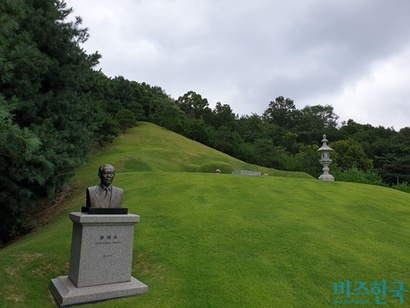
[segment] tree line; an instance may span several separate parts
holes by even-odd
[[[0,1],[0,244],[26,232],[31,228],[27,215],[28,210],[35,208],[41,200],[55,200],[78,168],[95,149],[110,143],[117,136],[141,121],[150,121],[180,134],[250,163],[285,170],[306,172],[316,177],[322,172],[317,151],[322,135],[326,134],[331,141],[330,146],[334,148],[332,170],[337,179],[384,185],[406,185],[410,180],[410,128],[394,129],[360,124],[350,120],[339,126],[332,105],[307,106],[299,110],[291,99],[280,96],[271,101],[262,115],[255,114],[238,116],[228,104],[218,102],[213,109],[200,94],[190,91],[176,99],[172,98],[160,87],[128,80],[121,76],[110,78],[95,68],[101,57],[99,53],[87,54],[80,45],[88,39],[88,30],[82,27],[82,21],[79,16],[73,21],[67,21],[72,11],[62,0],[16,0]]]

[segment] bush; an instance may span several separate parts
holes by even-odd
[[[393,185],[392,184],[392,188],[395,189],[405,192],[410,193],[410,186],[408,182],[404,182],[400,183],[397,184]]]
[[[336,169],[333,173],[335,180],[339,181],[350,182],[361,183],[366,184],[383,186],[387,186],[383,181],[381,177],[375,170],[363,171],[355,167],[345,170],[341,171]]]

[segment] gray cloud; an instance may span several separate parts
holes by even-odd
[[[256,0],[252,1],[216,0],[153,0],[147,1],[67,0],[68,5],[75,9],[75,15],[82,16],[91,36],[85,47],[90,52],[97,50],[104,56],[99,67],[109,76],[121,75],[128,79],[160,86],[176,98],[191,90],[195,91],[208,99],[212,106],[219,101],[230,105],[235,112],[240,114],[261,113],[267,108],[270,101],[281,95],[293,99],[298,107],[302,108],[306,105],[331,104],[342,121],[351,118],[359,122],[363,120],[373,125],[393,126],[399,128],[410,125],[407,98],[410,94],[404,78],[410,77],[410,69],[406,51],[410,44],[410,36],[406,33],[410,26],[410,1],[398,0],[393,3],[387,0],[335,1],[318,0],[290,1]]]

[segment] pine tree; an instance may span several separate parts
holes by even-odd
[[[1,222],[0,241],[4,241],[25,231],[27,225],[24,218],[27,208],[35,204],[35,200],[42,196],[55,197],[75,171],[77,167],[85,161],[93,143],[98,141],[98,131],[100,123],[96,122],[98,110],[91,96],[86,92],[92,90],[96,72],[92,69],[98,62],[100,56],[96,53],[89,55],[79,46],[88,38],[87,29],[81,28],[81,18],[71,21],[65,21],[72,11],[64,1],[46,0],[0,1],[0,77],[1,129],[0,136],[2,144],[1,159],[1,179],[0,210]]]

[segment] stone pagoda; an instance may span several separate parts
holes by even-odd
[[[329,173],[329,165],[330,165],[332,161],[330,158],[330,152],[334,150],[332,149],[327,145],[328,141],[325,134],[324,136],[323,134],[322,147],[317,150],[321,153],[321,158],[319,161],[323,167],[323,173],[319,178],[319,180],[326,181],[334,181],[334,177],[330,174]]]

